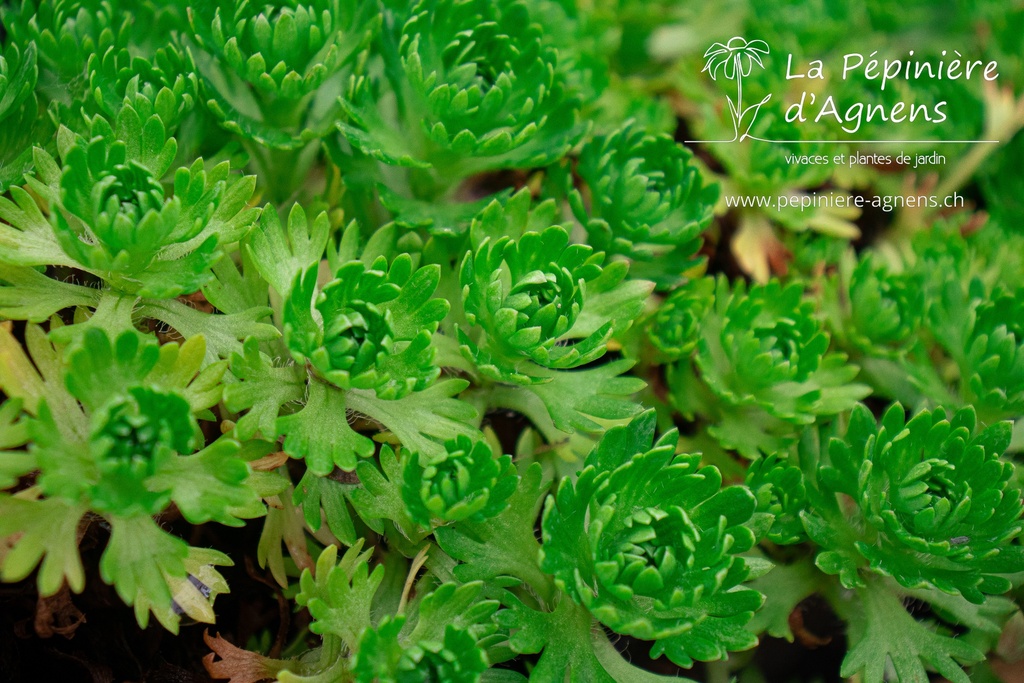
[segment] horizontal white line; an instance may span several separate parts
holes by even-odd
[[[945,144],[1002,144],[997,140],[844,140],[771,140],[748,136],[744,139],[780,144],[796,144],[800,143],[817,144]],[[722,144],[738,142],[737,140],[684,140],[685,144]]]

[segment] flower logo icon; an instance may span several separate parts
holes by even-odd
[[[735,36],[726,43],[716,42],[704,53],[705,65],[701,72],[707,72],[716,81],[720,72],[728,80],[735,80],[737,84],[737,96],[735,102],[727,95],[734,127],[734,141],[747,137],[761,107],[771,98],[770,94],[759,102],[746,108],[743,107],[743,78],[751,74],[755,64],[763,69],[762,56],[771,53],[768,44],[762,40],[747,40],[740,36]]]
[[[703,71],[708,71],[713,79],[717,79],[717,72],[721,69],[725,77],[730,80],[739,76],[749,76],[755,63],[762,68],[765,68],[760,55],[768,55],[770,51],[768,44],[762,40],[748,41],[736,35],[725,44],[716,42],[705,52],[704,57],[706,61]]]

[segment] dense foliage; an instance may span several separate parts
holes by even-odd
[[[816,3],[757,0],[705,4],[646,0],[266,0],[22,0],[0,4],[0,579],[75,602],[90,582],[110,585],[141,626],[194,638],[220,619],[214,599],[232,590],[223,568],[247,561],[282,605],[281,632],[205,634],[209,655],[189,665],[235,683],[608,681],[767,680],[758,648],[785,639],[797,658],[834,640],[839,658],[813,675],[867,681],[996,681],[1024,657],[1024,428],[1024,93],[1024,6],[1007,0]],[[934,83],[955,110],[942,124],[908,123],[911,139],[999,139],[1000,145],[943,144],[944,162],[931,165],[833,163],[834,152],[900,153],[883,125],[869,121],[854,135],[830,118],[800,127],[757,109],[786,87],[784,53],[801,62],[842,54],[836,43],[855,34],[861,53],[898,44],[931,55],[947,49],[1000,61],[999,81]],[[730,207],[726,196],[897,195],[963,194],[964,206],[861,209]],[[216,524],[258,531],[245,552],[217,546]],[[855,77],[830,84],[851,100],[877,97],[877,85]],[[811,603],[841,625],[824,634],[803,621]],[[792,164],[784,155],[825,155],[826,164]]]

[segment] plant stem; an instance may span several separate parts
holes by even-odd
[[[716,661],[706,663],[707,683],[728,683],[730,679],[730,675],[729,666],[727,661]]]
[[[412,588],[415,582],[416,576],[427,560],[430,547],[429,543],[423,547],[418,553],[412,562],[405,582],[396,614],[400,615],[404,613]]]

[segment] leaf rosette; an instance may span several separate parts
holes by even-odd
[[[102,54],[112,47],[118,48],[127,47],[130,36],[131,15],[109,0],[26,0],[17,8],[12,4],[0,10],[0,17],[11,42],[24,46],[33,41],[38,48],[40,65],[48,74],[42,91],[47,100],[53,100],[69,105],[84,93],[86,83],[83,77],[84,68],[91,54]]]
[[[255,495],[240,484],[249,474],[244,462],[234,456],[239,446],[228,439],[214,443],[201,455],[195,453],[204,443],[186,388],[167,386],[157,378],[166,368],[168,361],[182,355],[173,344],[163,354],[154,343],[140,341],[140,337],[128,331],[111,342],[104,331],[92,328],[83,335],[82,344],[71,349],[66,382],[69,394],[80,402],[88,415],[88,447],[72,459],[67,456],[73,447],[54,422],[55,414],[44,403],[33,431],[40,471],[40,488],[48,495],[88,501],[91,508],[101,513],[121,516],[154,515],[175,499],[186,518],[198,523],[212,519],[229,524],[242,524],[229,512]],[[221,493],[229,493],[226,499],[201,501],[174,479],[175,473],[192,465],[188,458],[195,458],[195,472],[187,477],[195,487],[201,484],[205,468],[217,462],[216,480],[226,487]],[[186,360],[191,370],[202,357],[201,344],[191,343]],[[224,374],[224,362],[205,371],[204,383]],[[219,387],[214,380],[215,391],[203,397],[203,409],[219,399]],[[104,370],[114,376],[104,378]]]
[[[858,352],[874,356],[891,357],[903,354],[912,346],[920,331],[925,309],[924,284],[921,277],[913,271],[895,272],[871,255],[865,255],[854,265],[849,257],[840,262],[840,272],[835,281],[829,284],[834,289],[828,298],[833,305],[831,324],[840,342]]]
[[[689,405],[694,377],[683,363],[670,372],[674,401],[686,412],[699,411],[719,415],[719,423],[709,430],[725,446],[735,448],[748,457],[778,449],[794,438],[796,427],[849,409],[869,392],[868,387],[852,382],[860,369],[847,361],[846,354],[829,351],[830,339],[815,315],[813,303],[804,298],[804,287],[797,281],[784,286],[776,280],[748,288],[741,281],[731,289],[725,277],[718,279],[714,305],[702,322],[702,333],[693,362],[696,374],[713,396],[705,405]]]
[[[655,347],[671,360],[678,360],[689,356],[695,349],[700,338],[702,322],[714,303],[714,280],[710,278],[695,278],[674,289],[658,308],[648,328],[648,336]]]
[[[339,127],[351,145],[387,164],[436,169],[437,182],[447,186],[471,174],[494,169],[539,166],[559,158],[584,132],[578,121],[578,101],[566,92],[561,74],[557,73],[557,52],[543,41],[541,27],[533,21],[523,0],[423,0],[415,5],[396,39],[397,49],[393,56],[384,55],[393,72],[388,82],[398,102],[398,110],[392,112],[382,84],[364,76],[356,79],[343,103],[347,115]]]
[[[337,98],[360,53],[370,44],[380,28],[381,18],[376,4],[349,0],[284,0],[271,2],[195,2],[189,10],[190,35],[198,49],[196,53],[211,111],[231,132],[271,148],[292,149],[324,134],[338,116]]]
[[[1000,418],[1017,417],[1024,411],[1024,290],[1020,288],[1012,293],[999,288],[989,298],[980,302],[974,312],[974,323],[965,341],[962,365],[964,388],[973,405],[984,415]]]
[[[58,160],[39,148],[35,149],[36,172],[27,178],[28,187],[42,202],[23,188],[11,188],[10,199],[0,198],[0,315],[40,323],[62,309],[78,306],[98,311],[89,324],[105,326],[110,332],[132,329],[140,308],[152,304],[147,312],[188,336],[210,331],[197,318],[203,316],[172,298],[195,292],[214,278],[212,267],[222,254],[220,246],[238,241],[250,228],[259,211],[247,206],[256,178],[231,175],[229,161],[209,167],[199,158],[189,167],[175,170],[170,192],[162,181],[176,156],[176,140],[168,137],[159,117],[155,114],[143,121],[133,107],[125,103],[113,124],[99,115],[90,121],[90,138],[84,138],[62,126],[57,137]],[[39,266],[65,267],[84,272],[101,282],[98,288],[54,279],[55,273],[38,271]],[[77,324],[59,331],[68,338],[82,328]],[[214,348],[218,335],[208,335]]]
[[[438,457],[432,458],[423,466],[415,454],[405,453],[402,496],[410,516],[417,523],[428,527],[434,519],[444,523],[466,520],[480,522],[498,515],[504,510],[518,483],[518,477],[509,455],[503,455],[496,459],[486,442],[462,436],[444,442],[445,452]]]
[[[32,169],[32,145],[52,132],[52,125],[46,116],[41,116],[38,98],[35,91],[38,80],[37,49],[34,43],[30,43],[22,49],[18,43],[11,41],[0,52],[0,191],[4,191],[10,186],[21,182],[24,173]]]
[[[279,668],[289,669],[280,675],[281,683],[311,683],[315,681],[343,679],[363,683],[409,683],[424,681],[476,682],[490,665],[486,648],[500,638],[491,619],[498,606],[497,601],[482,599],[482,582],[436,584],[434,577],[426,577],[416,586],[419,595],[406,604],[404,598],[397,614],[380,615],[379,600],[387,587],[381,585],[385,577],[385,566],[380,564],[369,570],[371,550],[361,551],[363,542],[360,538],[337,563],[337,547],[329,546],[320,554],[315,574],[303,569],[297,603],[308,607],[313,620],[310,630],[324,637],[320,661],[308,660],[275,661]],[[344,649],[351,654],[350,658],[338,656]]]
[[[151,518],[173,503],[187,521],[196,525],[211,521],[241,527],[243,519],[263,515],[264,509],[255,490],[246,485],[250,472],[236,442],[224,437],[205,447],[197,419],[220,400],[225,362],[200,369],[205,351],[202,339],[160,346],[129,331],[112,340],[101,329],[89,328],[69,351],[66,368],[60,364],[64,349],[47,343],[39,327],[29,326],[27,333],[32,360],[41,371],[37,375],[27,356],[11,353],[0,372],[0,388],[25,406],[30,458],[5,462],[3,473],[17,477],[38,471],[33,497],[0,493],[0,537],[6,538],[11,550],[0,559],[0,576],[6,581],[20,581],[39,566],[38,582],[41,595],[54,595],[65,581],[76,592],[83,590],[85,579],[78,547],[82,525],[100,517],[109,525],[111,536],[100,560],[100,574],[135,611],[138,622],[145,628],[151,611],[166,628],[176,632],[181,614],[212,623],[212,598],[227,587],[212,565],[231,564],[229,559],[217,551],[195,548],[165,531]],[[201,593],[188,579],[189,573],[200,579],[208,590]],[[7,347],[11,339],[0,332],[0,345]]]
[[[570,192],[570,202],[576,217],[586,228],[589,243],[597,250],[634,259],[632,270],[635,276],[653,279],[662,286],[668,286],[678,281],[684,271],[697,264],[702,232],[710,224],[713,209],[718,197],[718,185],[705,184],[700,172],[692,162],[692,153],[666,135],[651,135],[630,121],[622,128],[610,134],[596,137],[584,145],[580,154],[577,172],[586,185],[586,200],[579,190]]]
[[[454,683],[476,683],[488,666],[486,654],[477,644],[477,639],[468,631],[447,624],[441,639],[403,644],[400,639],[407,618],[400,616],[396,618],[386,618],[375,628],[367,630],[362,637],[353,667],[354,680],[358,683],[412,683],[422,681],[442,681]]]
[[[441,299],[431,299],[439,278],[439,270],[435,265],[414,269],[409,254],[401,254],[389,266],[385,257],[379,257],[369,266],[360,261],[351,261],[338,268],[333,279],[321,288],[311,309],[316,289],[317,267],[311,268],[298,278],[285,305],[285,339],[294,359],[299,363],[308,362],[323,379],[341,389],[372,389],[379,398],[396,399],[425,388],[439,376],[440,371],[434,362],[436,353],[430,339],[448,310],[448,303]]]
[[[634,419],[628,426],[610,429],[588,459],[576,483],[563,479],[556,494],[548,499],[544,509],[541,568],[555,577],[556,584],[602,623],[616,632],[654,642],[652,656],[664,654],[681,666],[691,666],[694,660],[711,661],[725,657],[728,651],[752,648],[757,639],[743,627],[763,601],[760,594],[741,585],[751,574],[743,555],[755,542],[753,533],[745,524],[755,511],[755,499],[745,487],[722,487],[721,473],[714,467],[701,467],[699,455],[675,455],[677,433],[669,431],[651,447],[655,421],[653,411]]]
[[[583,245],[570,245],[568,233],[559,226],[552,226],[541,232],[527,232],[517,241],[507,237],[483,244],[475,253],[467,254],[460,273],[466,318],[472,324],[479,325],[486,331],[485,352],[465,334],[459,337],[481,366],[488,367],[496,380],[503,378],[502,365],[508,374],[515,374],[517,359],[528,360],[543,366],[562,369],[575,367],[603,355],[605,341],[611,328],[608,324],[584,340],[571,344],[561,344],[573,328],[585,303],[585,282],[600,276],[602,258]]]
[[[90,55],[86,70],[92,101],[86,103],[87,111],[97,111],[112,121],[124,106],[131,106],[144,122],[155,115],[169,134],[174,134],[186,116],[193,111],[198,89],[198,80],[189,54],[172,44],[156,51],[150,60],[136,55],[125,49],[110,48],[105,53]]]
[[[638,316],[652,283],[626,280],[628,264],[620,261],[605,264],[605,255],[584,244],[572,244],[567,229],[553,224],[555,205],[547,201],[529,211],[530,194],[521,191],[504,205],[493,201],[475,220],[470,230],[472,249],[464,256],[459,274],[464,317],[470,326],[457,332],[464,354],[488,380],[525,385],[547,381],[551,371],[576,368],[604,356],[611,334],[627,329]]]
[[[903,406],[894,403],[877,424],[869,409],[859,404],[854,410],[844,437],[832,439],[828,446],[828,461],[817,469],[817,482],[821,496],[803,518],[810,538],[828,550],[818,555],[817,565],[828,573],[838,574],[846,586],[863,585],[859,570],[868,569],[890,576],[907,588],[933,587],[947,593],[957,593],[980,605],[987,595],[1001,594],[1012,587],[1006,574],[1018,571],[1024,562],[1024,552],[1012,540],[1023,530],[1020,489],[1014,477],[1013,465],[999,459],[1010,443],[1011,425],[1005,422],[986,427],[978,426],[974,409],[969,407],[948,415],[941,409],[921,411],[908,421]],[[853,504],[839,507],[840,495]]]
[[[745,479],[745,483],[753,493],[757,502],[757,513],[764,519],[770,521],[770,526],[764,531],[764,537],[777,545],[789,545],[806,541],[806,535],[801,520],[801,514],[809,506],[803,474],[800,469],[778,454],[773,454],[766,457],[759,458],[750,464]]]

